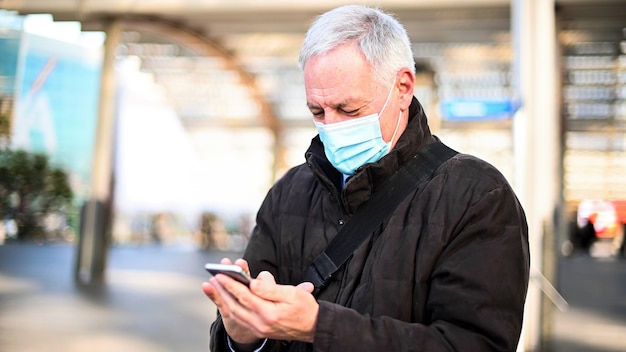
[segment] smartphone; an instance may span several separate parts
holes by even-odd
[[[251,278],[248,274],[244,272],[242,268],[236,265],[232,265],[212,263],[208,263],[205,265],[205,269],[214,276],[218,274],[222,274],[227,275],[236,280],[242,283],[248,287],[251,279]]]

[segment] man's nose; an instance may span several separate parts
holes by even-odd
[[[330,124],[339,122],[344,121],[348,118],[347,117],[339,113],[335,110],[329,110],[324,112],[324,124]]]

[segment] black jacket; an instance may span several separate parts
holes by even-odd
[[[529,275],[528,235],[525,215],[512,189],[500,172],[486,162],[466,154],[458,154],[440,167],[428,183],[402,201],[386,223],[356,250],[353,256],[319,297],[320,308],[316,325],[315,342],[311,344],[270,341],[265,350],[280,351],[515,351],[520,334]],[[272,272],[280,284],[296,284],[302,282],[302,274],[315,257],[322,251],[343,224],[391,174],[425,145],[437,140],[431,134],[421,105],[414,98],[409,111],[409,123],[394,149],[378,162],[362,166],[341,190],[341,174],[327,162],[319,137],[314,138],[306,155],[307,163],[293,168],[271,188],[258,213],[256,226],[244,256],[249,262],[253,276],[264,270]],[[218,317],[211,330],[211,350],[227,351],[223,325]]]

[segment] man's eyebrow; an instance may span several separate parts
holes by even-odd
[[[310,103],[308,103],[306,104],[308,108],[312,110],[315,109],[322,109],[322,107],[316,104]]]

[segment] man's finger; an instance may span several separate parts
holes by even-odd
[[[287,300],[295,294],[294,287],[289,285],[280,285],[276,284],[273,276],[268,272],[261,272],[256,280],[253,280],[250,285],[250,290],[256,295],[265,300],[274,302],[278,302]]]
[[[259,300],[259,297],[254,297],[244,285],[224,275],[220,274],[218,276],[211,279],[212,280],[216,280],[217,282],[214,286],[219,293],[226,311],[226,314],[221,314],[224,316],[236,320],[240,324],[246,326],[252,330],[254,326],[253,322],[258,321],[255,309],[249,307],[253,306],[249,302],[254,299]],[[223,280],[224,284],[220,281]]]
[[[225,305],[221,295],[217,287],[217,284],[209,282],[202,283],[202,288],[204,292],[213,302],[219,310],[221,315],[229,315],[228,307]]]
[[[247,261],[241,258],[235,260],[235,264],[239,266],[249,275],[250,275],[250,271],[249,266]]]
[[[312,293],[314,290],[314,285],[310,282],[303,282],[296,286],[300,289],[302,289],[308,292],[308,293]]]

